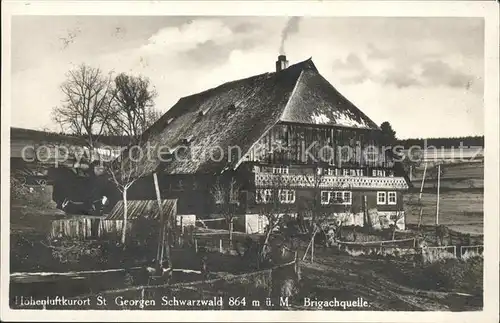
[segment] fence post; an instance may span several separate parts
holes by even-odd
[[[220,239],[219,242],[219,250],[221,254],[223,252],[222,245],[222,239]]]
[[[314,247],[315,243],[314,242],[315,234],[313,234],[311,249],[311,263],[315,262],[314,261]]]
[[[197,239],[194,240],[195,248],[195,252],[198,253],[198,246]]]
[[[300,273],[299,260],[298,251],[295,251],[295,257],[294,270],[298,281],[300,281]]]

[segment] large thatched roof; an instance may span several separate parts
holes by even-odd
[[[212,89],[180,99],[177,103],[160,118],[145,134],[153,152],[161,146],[172,149],[187,143],[193,148],[190,152],[198,157],[162,163],[156,158],[144,158],[140,165],[147,173],[160,169],[169,174],[216,173],[235,165],[237,160],[228,163],[228,158],[224,158],[219,162],[213,160],[207,152],[214,147],[220,147],[226,153],[228,147],[238,146],[243,154],[248,151],[257,140],[278,122],[290,122],[360,128],[379,129],[377,125],[337,91],[330,83],[320,75],[311,58],[278,72],[262,74],[226,83]]]

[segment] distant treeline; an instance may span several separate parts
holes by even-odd
[[[484,147],[484,136],[467,136],[465,137],[436,138],[420,138],[402,139],[397,141],[398,144],[407,148],[414,146],[424,147],[424,145],[429,146],[434,146],[438,148],[444,147],[445,148],[458,147],[462,144],[464,146],[479,146]]]
[[[73,134],[58,132],[43,131],[30,129],[11,127],[11,140],[33,140],[37,141],[58,142],[63,142],[67,144],[80,145],[85,145],[85,136],[78,136]],[[129,142],[127,136],[113,136],[103,135],[98,138],[98,142],[102,144],[114,146],[125,146]]]
[[[439,148],[444,147],[444,148],[459,147],[462,142],[462,146],[480,146],[484,147],[484,136],[467,136],[465,137],[435,138],[419,138],[401,139],[397,140],[397,144],[407,148],[414,146],[424,147],[424,144],[428,146],[435,146]],[[11,127],[11,140],[16,139],[34,139],[48,141],[60,141],[75,144],[84,144],[85,140],[84,136],[79,136],[71,134],[59,132],[42,131],[38,130]],[[102,144],[117,146],[125,146],[129,142],[127,136],[110,136],[104,135],[99,137],[98,141]],[[424,139],[428,141],[425,144]]]

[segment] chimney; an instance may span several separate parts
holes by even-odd
[[[279,54],[278,59],[276,62],[276,72],[282,71],[288,67],[288,62],[285,55],[280,55]]]

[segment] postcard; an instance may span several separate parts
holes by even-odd
[[[499,307],[499,25],[498,3],[491,1],[178,1],[137,2],[119,1],[5,1],[2,5],[2,212],[1,320],[9,321],[183,321],[498,322]]]

